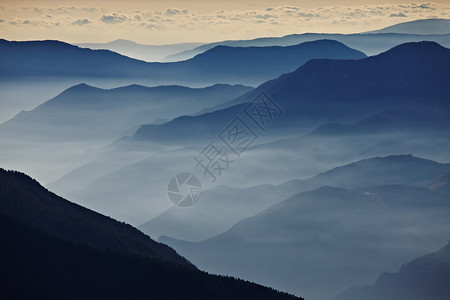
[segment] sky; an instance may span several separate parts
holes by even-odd
[[[311,1],[301,0],[284,1],[280,0],[231,0],[227,1],[209,0],[182,1],[178,0],[155,0],[151,1],[137,0],[124,1],[112,0],[80,0],[76,1],[60,0],[44,0],[40,1],[24,0],[1,0],[0,5],[0,37],[10,40],[31,40],[54,39],[72,43],[95,42],[107,42],[118,39],[126,39],[145,44],[168,44],[184,42],[210,42],[231,39],[248,39],[266,36],[281,36],[289,34],[311,32],[346,33],[354,33],[374,30],[402,22],[430,18],[450,18],[450,0],[439,0],[432,2],[349,0],[336,1],[322,0]]]

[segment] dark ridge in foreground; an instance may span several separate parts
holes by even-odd
[[[169,247],[161,243],[156,242],[132,226],[115,220],[66,200],[48,191],[36,181],[21,172],[0,170],[0,212],[19,219],[31,226],[38,228],[56,238],[60,238],[85,244],[93,248],[103,251],[111,251],[132,254],[174,263],[193,268],[195,267]]]
[[[230,277],[211,275],[197,269],[167,246],[155,242],[134,228],[101,215],[65,200],[47,191],[35,181],[22,173],[0,169],[0,235],[1,239],[0,256],[0,280],[2,284],[0,291],[0,299],[193,299],[302,299],[263,286]]]

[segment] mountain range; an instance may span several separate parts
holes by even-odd
[[[30,111],[23,111],[10,120],[0,125],[0,136],[18,138],[22,140],[52,140],[67,141],[101,139],[110,141],[132,133],[142,124],[163,118],[170,119],[180,115],[194,113],[203,108],[221,103],[250,91],[252,88],[240,85],[227,85],[219,84],[204,88],[190,88],[179,86],[167,86],[149,87],[134,85],[111,89],[102,89],[83,84],[79,84],[68,89],[52,99]]]
[[[309,134],[314,135],[322,136],[329,135],[336,136],[351,135],[365,135],[398,132],[448,132],[450,124],[450,111],[447,103],[443,101],[439,101],[431,104],[424,101],[418,101],[406,107],[391,109],[382,112],[362,119],[352,124],[334,123],[323,124]]]
[[[194,163],[193,158],[210,142],[221,143],[218,135],[238,115],[260,136],[240,158],[230,156],[235,162],[220,180],[220,184],[236,187],[245,187],[268,183],[275,185],[297,178],[308,178],[338,166],[369,157],[408,153],[413,153],[418,156],[447,161],[446,147],[450,146],[447,132],[449,116],[448,95],[449,50],[433,43],[424,42],[402,45],[378,56],[354,61],[328,60],[312,60],[296,71],[269,82],[223,105],[210,108],[208,112],[179,117],[161,124],[151,124],[140,127],[132,138],[121,139],[110,149],[63,176],[57,177],[49,186],[63,195],[86,206],[139,225],[161,214],[170,207],[170,202],[166,199],[165,188],[171,177],[182,170],[197,174],[208,189],[210,181]],[[266,92],[285,112],[281,117],[268,124],[266,132],[262,132],[242,111],[259,92]],[[235,221],[246,212],[256,213],[274,200],[268,198],[261,207],[243,203],[242,213],[229,219]],[[233,224],[224,217],[218,226],[205,227],[208,234],[219,233]],[[201,230],[197,236],[194,232],[188,235],[190,240],[206,237]],[[132,209],[122,200],[128,196],[133,203]],[[331,122],[338,122],[345,125],[342,129]],[[159,227],[154,231],[158,236],[163,230]],[[177,225],[173,225],[174,232],[181,228]],[[126,158],[137,153],[133,160]],[[228,151],[226,145],[221,145],[223,150]],[[347,89],[340,89],[341,83]],[[205,220],[199,217],[199,224]],[[220,199],[228,197],[220,194]],[[403,66],[408,72],[402,71]]]
[[[63,298],[68,299],[82,299],[116,298],[139,299],[150,297],[169,299],[278,299],[300,299],[290,295],[234,278],[210,275],[197,269],[168,246],[155,242],[131,226],[101,215],[65,200],[46,190],[31,178],[21,173],[0,169],[0,228],[2,240],[0,263],[2,270],[0,277],[4,285],[0,292],[3,298],[12,299],[32,298],[37,299]]]
[[[429,188],[441,181],[440,177],[450,172],[450,164],[442,164],[408,155],[394,155],[396,156],[379,157],[362,160],[342,166],[337,167],[304,180],[293,180],[277,185],[267,184],[243,188],[235,188],[224,186],[218,186],[204,192],[202,200],[197,203],[195,209],[188,210],[172,207],[151,220],[139,226],[140,230],[151,236],[158,237],[163,235],[187,241],[198,241],[210,238],[227,230],[242,219],[253,216],[265,209],[295,194],[316,189],[323,186],[333,186],[345,188],[363,188],[368,186],[392,184],[406,184]]]
[[[255,216],[242,220],[225,232],[209,239],[197,242],[188,242],[162,237],[159,240],[172,246],[198,266],[212,272],[241,277],[313,299],[329,299],[345,288],[354,285],[360,285],[370,281],[383,271],[395,269],[403,262],[436,248],[447,240],[450,233],[447,217],[450,211],[448,197],[426,188],[403,185],[384,185],[367,187],[359,189],[347,189],[335,187],[322,187],[318,189],[298,194],[268,208]]]
[[[294,34],[281,37],[268,37],[249,40],[230,40],[205,44],[189,50],[185,50],[178,53],[167,56],[164,60],[171,61],[177,61],[186,60],[217,46],[222,45],[234,47],[264,46],[288,46],[309,41],[325,39],[332,39],[344,43],[350,47],[361,51],[368,55],[377,55],[403,43],[425,41],[434,41],[446,47],[450,47],[449,19],[425,19],[401,23],[378,30],[365,33],[347,34],[312,33],[298,34]]]
[[[132,41],[122,39],[118,39],[107,43],[80,43],[74,45],[84,48],[89,48],[95,50],[109,50],[120,54],[132,58],[149,62],[157,62],[162,61],[164,57],[180,52],[192,49],[203,44],[201,43],[183,43],[163,45],[147,45],[136,43]]]
[[[285,73],[296,69],[310,59],[318,58],[358,59],[366,56],[362,52],[349,48],[341,43],[329,40],[312,42],[288,47],[261,47],[245,48],[217,47],[186,61],[169,63],[149,63],[137,60],[106,50],[91,50],[56,41],[38,41],[16,42],[0,40],[0,52],[1,58],[0,78],[13,78],[43,76],[71,77],[133,78],[159,81],[169,83],[211,84],[218,83],[235,83],[255,85]]]
[[[194,43],[152,46],[119,39],[110,43],[72,45],[57,41],[0,41],[0,107],[14,103],[16,116],[0,125],[0,266],[0,299],[300,299],[333,300],[380,299],[448,299],[450,295],[450,224],[450,134],[450,19],[429,19],[397,24],[380,30],[358,34],[296,34],[283,37],[204,44]],[[170,200],[176,182],[179,193],[196,198],[194,205],[180,208]],[[178,180],[188,173],[196,178],[195,188]]]
[[[403,44],[379,55],[358,60],[331,60],[325,59],[311,60],[296,70],[264,83],[253,90],[233,100],[208,109],[195,116],[177,118],[167,123],[156,126],[142,126],[134,135],[134,139],[182,143],[188,142],[184,137],[195,136],[200,139],[205,130],[211,133],[220,131],[221,127],[207,120],[225,120],[227,114],[230,121],[251,102],[264,93],[288,113],[275,122],[268,124],[271,134],[285,134],[294,128],[298,132],[302,125],[306,131],[327,122],[355,122],[365,117],[380,113],[388,109],[411,106],[420,101],[439,109],[444,108],[447,113],[444,119],[448,118],[450,91],[448,87],[450,83],[450,50],[432,42],[420,42]],[[197,128],[206,128],[200,133]],[[168,131],[177,134],[172,137]],[[277,127],[283,130],[275,131]]]

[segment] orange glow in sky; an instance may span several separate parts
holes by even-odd
[[[267,36],[281,36],[294,33],[315,32],[352,33],[368,31],[407,21],[430,18],[450,18],[450,1],[438,1],[424,3],[405,1],[371,1],[355,0],[333,1],[322,0],[314,1],[295,0],[289,1],[235,1],[200,0],[194,1],[145,1],[141,0],[127,1],[86,0],[74,1],[36,1],[17,0],[0,2],[0,37],[11,40],[56,39],[72,43],[81,42],[106,42],[117,39],[126,39],[146,44],[162,44],[184,42],[209,42],[230,39],[246,39]]]

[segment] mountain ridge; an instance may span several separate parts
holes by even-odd
[[[345,120],[355,122],[368,115],[379,113],[386,110],[401,107],[405,107],[416,101],[423,101],[427,104],[437,100],[445,103],[442,105],[448,109],[450,105],[446,99],[450,99],[450,49],[433,42],[420,42],[403,44],[379,55],[357,60],[312,59],[293,72],[284,74],[275,79],[267,81],[251,91],[230,101],[203,110],[192,118],[190,125],[194,128],[200,124],[203,116],[212,113],[223,114],[223,110],[240,104],[253,102],[262,92],[289,113],[268,126],[274,134],[285,134],[294,128],[298,131],[301,123],[306,122],[308,132],[323,123],[338,122]],[[147,135],[157,141],[162,135],[167,141],[169,134],[158,134],[158,128],[154,128]],[[161,128],[176,126],[175,120],[159,126]],[[187,125],[176,129],[180,131],[189,130]],[[143,132],[146,128],[142,127],[138,131],[140,136],[144,136]],[[199,136],[198,132],[193,131],[188,134]],[[276,133],[274,128],[284,128]],[[236,115],[229,115],[229,120],[233,119]]]
[[[427,188],[401,185],[384,185],[356,189],[328,186],[297,194],[264,210],[256,215],[240,221],[223,233],[199,242],[186,242],[165,237],[158,239],[172,246],[199,266],[211,271],[245,278],[286,290],[313,299],[328,299],[352,284],[364,284],[380,273],[404,262],[432,249],[448,238],[449,230],[439,231],[449,223],[446,216],[450,210],[447,196],[434,192]],[[420,223],[416,216],[420,214]],[[315,287],[321,282],[320,288]]]
[[[350,48],[339,42],[333,41],[314,41],[303,45],[284,47],[226,48],[225,53],[223,48],[215,48],[185,61],[165,63],[139,61],[107,50],[93,50],[55,41],[10,42],[6,40],[0,40],[0,57],[9,57],[1,60],[0,77],[13,78],[40,76],[114,78],[130,78],[152,80],[174,84],[199,83],[203,85],[218,83],[238,83],[250,85],[258,84],[283,73],[294,69],[312,58],[339,58],[358,59],[366,56],[361,52]]]
[[[0,198],[0,208],[2,212],[20,219],[55,236],[83,242],[97,249],[131,253],[152,258],[159,258],[192,268],[194,266],[165,245],[154,241],[132,226],[122,223],[66,200],[48,191],[35,180],[22,173],[0,169],[0,183],[2,191]]]
[[[300,192],[310,191],[325,186],[333,186],[343,188],[362,188],[373,185],[381,185],[394,184],[403,185],[408,184],[432,189],[435,185],[442,181],[441,177],[450,172],[450,164],[442,163],[409,155],[393,155],[382,157],[373,157],[336,167],[306,179],[291,180],[277,185],[273,184],[258,185],[245,188],[234,188],[227,186],[219,186],[210,190],[204,190],[204,201],[197,202],[195,210],[180,210],[175,207],[170,208],[154,218],[137,227],[151,236],[159,237],[163,235],[188,241],[200,241],[222,233],[244,218],[252,216],[273,205]]]
[[[437,42],[445,44],[448,48],[450,45],[450,35],[445,31],[440,33],[433,30],[433,26],[427,26],[431,29],[425,34],[420,34],[416,32],[404,33],[389,32],[390,28],[404,24],[407,28],[410,22],[404,22],[380,30],[384,32],[367,32],[351,34],[308,33],[300,34],[292,34],[280,37],[266,37],[249,40],[229,40],[202,45],[190,50],[185,50],[181,52],[167,56],[165,59],[169,61],[177,60],[178,61],[191,58],[198,54],[208,50],[218,45],[239,46],[286,46],[296,44],[307,41],[312,41],[322,39],[333,39],[341,42],[351,47],[359,50],[369,55],[375,55],[385,51],[399,44],[407,42],[416,42],[422,40],[427,40],[431,39]],[[419,22],[432,24],[440,20],[426,19]],[[419,26],[419,30],[423,32],[423,26]],[[434,29],[439,28],[439,24],[434,26]]]
[[[222,102],[251,90],[251,86],[218,84],[202,88],[190,88],[177,85],[149,87],[138,85],[132,85],[110,89],[102,89],[82,83],[71,87],[49,100],[29,111],[23,111],[11,119],[0,125],[0,132],[2,137],[20,137],[25,140],[68,140],[117,139],[127,134],[129,128],[139,127],[143,123],[147,123],[159,118],[171,119],[182,113],[193,113],[206,106]]]
[[[103,49],[113,51],[126,56],[140,60],[143,60],[149,62],[162,62],[163,58],[169,55],[197,47],[204,43],[181,43],[162,45],[149,45],[137,43],[133,41],[124,39],[118,39],[105,43],[78,43],[74,45],[84,48],[89,48],[94,50]]]
[[[44,299],[87,299],[116,298],[139,299],[153,297],[160,299],[284,299],[303,299],[259,285],[233,278],[208,274],[197,269],[168,246],[155,242],[134,228],[74,204],[47,191],[34,180],[21,172],[0,170],[0,234],[3,245],[0,250],[0,265],[2,270],[0,278],[5,285],[0,291],[0,295],[8,299],[23,299],[27,298]],[[135,252],[143,247],[136,239],[127,243],[125,248],[118,247],[126,237],[137,233],[154,245],[151,253]],[[105,230],[96,219],[114,224]],[[123,236],[115,234],[114,226],[124,229]],[[112,236],[110,247],[103,247],[98,245],[109,241]],[[91,233],[95,235],[94,239],[88,240]],[[168,259],[173,254],[176,259]],[[69,217],[78,214],[79,218]]]

